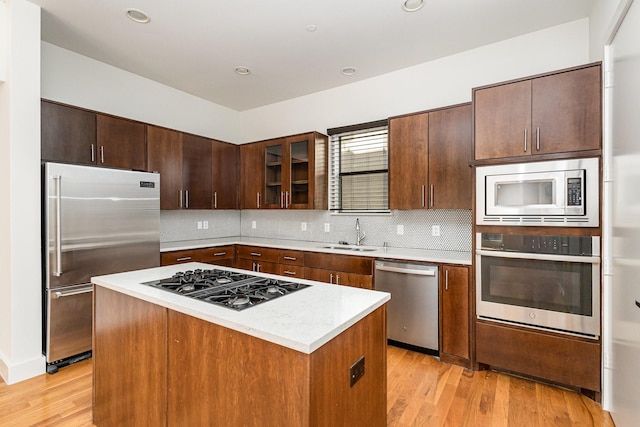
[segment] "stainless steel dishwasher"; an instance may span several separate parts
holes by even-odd
[[[431,354],[437,354],[438,348],[438,327],[439,315],[438,292],[438,266],[434,265],[378,260],[375,264],[375,289],[391,293],[391,299],[387,306],[387,332],[390,343],[401,345]]]

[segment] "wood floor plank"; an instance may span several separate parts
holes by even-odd
[[[449,426],[456,427],[486,427],[554,426],[615,427],[609,413],[602,410],[599,404],[575,392],[493,371],[470,371],[460,367],[443,363],[431,356],[389,346],[387,369],[387,425],[393,427]],[[92,365],[90,359],[62,369],[55,375],[46,374],[9,386],[0,381],[0,427],[92,427]]]

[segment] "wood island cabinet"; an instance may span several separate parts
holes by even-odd
[[[473,95],[475,126],[475,160],[492,159],[601,149],[602,136],[601,65],[598,63],[524,80],[473,89]]]
[[[440,272],[440,356],[442,361],[458,364],[470,368],[470,316],[469,312],[470,306],[469,268],[465,266],[442,265]]]
[[[241,208],[298,209],[327,209],[326,184],[326,169],[327,136],[314,132],[262,141],[241,146],[240,150],[242,175],[241,180]]]
[[[415,114],[389,118],[389,209],[471,209],[471,181],[472,171],[469,165],[472,159],[472,128],[471,103]]]

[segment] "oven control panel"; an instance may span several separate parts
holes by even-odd
[[[565,236],[543,235],[526,235],[483,233],[481,243],[482,249],[530,253],[553,254],[584,256],[593,256],[592,238],[589,236]]]

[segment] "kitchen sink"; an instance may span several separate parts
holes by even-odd
[[[378,249],[376,248],[370,248],[353,246],[343,245],[328,245],[324,246],[321,246],[321,248],[326,249],[332,249],[349,251],[353,251],[368,252],[375,251]]]

